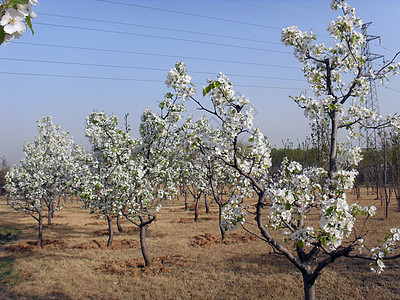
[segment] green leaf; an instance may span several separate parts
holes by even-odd
[[[384,241],[386,243],[390,236],[389,235],[389,234],[385,236]]]
[[[334,236],[330,236],[329,238],[331,243],[334,244],[335,241]]]
[[[321,239],[321,245],[324,246],[325,246],[326,242],[326,238],[324,235]]]
[[[327,215],[332,213],[334,209],[333,207],[329,207],[327,211],[326,212]]]
[[[288,210],[292,209],[291,208],[291,204],[287,202],[285,205],[285,209]]]
[[[13,0],[10,2],[14,4],[18,4],[27,5],[29,1],[29,0]]]
[[[329,104],[328,107],[330,110],[334,111],[335,109],[335,105],[333,104]]]
[[[0,45],[4,42],[5,36],[4,27],[2,26],[0,26]]]
[[[304,242],[300,240],[298,241],[297,242],[297,246],[301,248],[305,247],[304,246]]]
[[[222,86],[222,83],[218,81],[214,81],[214,86],[217,90],[218,89]]]
[[[203,88],[203,97],[210,92],[212,88],[212,84],[208,85],[207,87]]]

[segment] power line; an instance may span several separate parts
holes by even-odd
[[[281,28],[277,27],[247,22],[230,19],[217,17],[208,16],[204,15],[185,12],[167,9],[157,8],[140,5],[130,3],[126,3],[114,1],[104,0],[98,0],[96,1],[107,3],[121,5],[126,6],[135,7],[152,10],[161,11],[165,12],[178,14],[204,18],[209,19],[222,21],[246,25],[258,27],[272,29],[281,31]]]
[[[61,15],[55,14],[45,13],[41,12],[40,15],[62,18],[77,20],[88,21],[102,23],[120,25],[152,29],[167,31],[185,33],[207,36],[244,41],[263,43],[267,44],[282,45],[282,43],[278,42],[274,42],[262,40],[252,39],[243,37],[239,37],[223,35],[218,34],[201,32],[197,31],[192,31],[179,29],[175,29],[163,27],[145,25],[141,24],[136,24],[123,22],[119,22],[113,21],[88,18]]]
[[[398,105],[385,101],[381,100],[379,101],[395,107],[399,107],[400,109],[400,105]]]
[[[266,64],[258,62],[248,62],[229,60],[215,59],[211,58],[199,57],[183,56],[154,53],[143,52],[133,51],[114,49],[110,49],[87,47],[74,46],[66,45],[60,45],[39,43],[23,42],[19,41],[15,41],[14,44],[20,44],[36,46],[46,47],[67,49],[82,50],[95,51],[113,53],[129,54],[149,56],[162,57],[166,57],[178,59],[188,59],[195,60],[208,61],[228,63],[238,64],[259,66],[266,67],[273,67],[291,69],[299,69],[298,67],[290,66],[286,66],[271,64]]]
[[[203,44],[220,46],[236,48],[244,49],[249,50],[253,50],[266,52],[270,52],[283,54],[287,54],[291,55],[291,52],[286,52],[278,50],[266,49],[253,47],[243,46],[228,44],[212,42],[202,41],[197,40],[169,37],[145,34],[128,32],[109,30],[94,28],[66,25],[52,24],[39,22],[35,22],[35,25],[41,25],[55,27],[73,29],[100,32],[118,34],[129,35],[134,36],[154,38],[167,40],[171,40],[187,42],[198,43]]]
[[[39,60],[35,59],[13,58],[8,58],[0,57],[0,60],[17,61],[29,62],[40,63],[57,64],[64,65],[72,65],[83,66],[100,67],[115,68],[126,69],[144,70],[157,71],[161,71],[165,72],[169,71],[168,69],[147,67],[133,66],[114,65],[106,64],[100,64],[77,62],[61,61]],[[301,79],[289,78],[277,77],[257,75],[241,74],[231,74],[230,72],[229,76],[238,77],[256,78],[267,79],[279,80],[290,81],[294,81],[305,82]],[[199,71],[195,71],[189,70],[190,73],[199,74],[210,74],[210,72]]]
[[[400,91],[396,89],[394,89],[390,87],[385,86],[387,87],[384,88],[397,92],[398,93],[400,93]]]
[[[40,77],[64,78],[81,79],[109,80],[118,81],[123,81],[146,82],[151,82],[162,83],[165,81],[153,79],[132,78],[116,77],[111,77],[89,76],[77,75],[55,74],[36,73],[20,72],[6,72],[0,71],[0,74],[9,75],[31,76]],[[235,86],[240,87],[256,88],[271,89],[276,89],[297,90],[304,90],[304,88],[290,87],[268,86],[251,85],[247,85],[235,84]],[[205,83],[193,83],[197,85],[201,85]]]
[[[307,16],[280,10],[278,9],[273,9],[273,8],[260,5],[256,5],[256,4],[247,0],[242,1],[238,0],[229,0],[230,2],[234,2],[238,3],[242,5],[246,5],[251,7],[255,7],[263,9],[267,11],[269,11],[281,13],[287,15],[291,15],[300,17],[306,19],[310,19],[310,16]],[[299,6],[303,8],[307,8],[308,10],[309,11],[315,12],[315,7],[310,8],[305,6],[299,5]],[[312,18],[311,16],[311,20],[312,19],[320,21],[324,19],[316,18],[314,13]],[[288,3],[291,5],[296,4],[298,3],[292,1],[292,2]],[[320,10],[322,12],[326,12],[321,10]]]

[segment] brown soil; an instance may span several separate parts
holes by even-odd
[[[111,247],[107,247],[107,241],[97,241],[96,239],[92,239],[94,240],[86,242],[73,246],[73,248],[84,249],[108,249],[119,250],[124,249],[133,248],[137,247],[139,243],[137,241],[125,239],[121,240],[113,240]]]
[[[82,209],[80,203],[68,201],[65,208],[54,215],[57,225],[43,226],[44,247],[36,247],[34,241],[37,235],[37,223],[31,216],[16,212],[4,204],[6,199],[0,196],[0,226],[19,229],[22,233],[17,238],[0,244],[0,266],[5,266],[5,273],[0,273],[1,282],[7,282],[0,286],[0,299],[196,299],[299,299],[303,297],[303,289],[301,275],[293,265],[283,256],[274,254],[267,243],[249,234],[241,228],[228,235],[225,241],[221,242],[218,224],[218,206],[214,203],[210,205],[210,213],[206,215],[204,209],[200,210],[199,222],[193,222],[193,212],[183,210],[183,199],[163,203],[163,207],[149,228],[146,240],[149,253],[154,260],[153,268],[144,268],[140,248],[137,228],[125,220],[121,220],[124,232],[119,233],[113,219],[115,236],[112,247],[107,248],[107,221]],[[400,260],[386,262],[388,267],[379,277],[369,271],[369,262],[342,258],[326,268],[316,283],[317,298],[322,299],[400,299]],[[390,203],[388,220],[384,216],[384,208],[374,194],[369,196],[363,188],[361,192],[360,205],[376,205],[377,217],[368,219],[365,226],[363,217],[359,217],[356,223],[357,232],[368,232],[364,240],[369,248],[380,244],[389,228],[400,227],[400,212],[395,199]],[[249,213],[245,226],[259,235],[254,218]],[[319,223],[319,214],[316,210],[306,220],[312,225]],[[278,240],[283,241],[280,232],[271,232]],[[264,214],[267,223],[269,211],[266,207]],[[246,202],[254,206],[255,200],[251,199]],[[348,194],[349,198],[354,200],[356,196]],[[288,249],[292,249],[293,245],[287,244]]]
[[[113,274],[135,276],[144,276],[151,275],[168,272],[174,267],[184,267],[189,264],[190,260],[182,255],[172,255],[168,256],[158,257],[153,258],[153,266],[148,268],[144,266],[142,259],[133,259],[120,261],[114,260],[109,261],[104,264],[101,269],[104,273]]]
[[[107,224],[105,221],[93,221],[95,222],[90,222],[83,225],[85,226],[103,226]]]
[[[196,205],[194,204],[190,205],[188,207],[189,212],[190,211],[195,211],[195,209]],[[204,208],[205,206],[203,204],[199,204],[198,207],[199,210]]]
[[[114,228],[114,235],[127,234],[131,234],[135,233],[139,231],[139,228],[135,226],[131,226],[127,227],[123,226],[123,230],[120,234],[116,228]],[[109,234],[108,228],[103,230],[96,230],[91,233],[90,232],[90,236],[108,236]],[[103,225],[105,225],[104,223]],[[150,233],[150,230],[149,231]]]
[[[204,233],[206,234],[198,235],[193,237],[191,242],[190,243],[191,246],[210,246],[214,244],[222,244],[220,243],[227,245],[231,244],[244,243],[248,243],[248,242],[257,240],[258,239],[254,236],[249,234],[240,234],[236,233],[228,234],[227,235],[226,239],[222,242],[221,237],[217,237],[212,234],[208,233]]]
[[[172,223],[179,223],[184,224],[191,223],[195,223],[193,216],[192,218],[182,218],[171,220]],[[218,218],[206,217],[199,217],[197,221],[197,222],[201,222],[213,220],[214,220]]]
[[[37,245],[37,241],[29,241],[16,244],[7,246],[6,245],[5,250],[12,252],[27,252],[36,250],[42,248],[63,248],[67,247],[65,241],[59,240],[53,240],[43,239],[40,247],[38,246]]]

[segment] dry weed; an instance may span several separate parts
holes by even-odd
[[[229,234],[227,239],[222,244],[219,233],[216,205],[212,205],[210,214],[205,215],[203,208],[200,212],[200,222],[194,223],[193,212],[183,210],[183,200],[165,204],[155,223],[150,226],[147,237],[148,247],[155,264],[151,269],[144,268],[139,245],[139,234],[136,228],[126,221],[122,222],[124,232],[120,233],[114,228],[115,238],[111,249],[106,247],[107,237],[107,222],[80,209],[80,204],[68,202],[66,207],[55,215],[57,224],[45,227],[43,236],[46,241],[41,249],[35,246],[32,240],[37,234],[37,225],[31,217],[16,212],[4,205],[5,199],[0,197],[0,226],[19,229],[23,232],[16,239],[0,245],[0,262],[6,262],[12,273],[14,285],[1,286],[0,299],[228,299],[301,299],[303,295],[301,275],[284,257],[272,254],[268,244],[240,230]],[[325,269],[315,286],[320,299],[400,299],[400,261],[388,262],[388,269],[379,277],[369,271],[368,262],[345,259],[341,259]],[[377,205],[378,217],[369,220],[363,231],[368,231],[367,245],[377,244],[390,227],[400,227],[400,213],[394,199],[390,205],[389,219],[384,219],[384,209],[374,195],[367,195],[362,191],[361,205]],[[318,211],[309,219],[318,223]],[[358,231],[364,222],[361,218],[357,223]],[[254,228],[250,221],[248,228]]]

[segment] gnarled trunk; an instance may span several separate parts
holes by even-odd
[[[303,284],[304,290],[305,300],[314,300],[316,299],[315,284],[315,280],[309,278],[312,277],[310,276],[312,275],[304,272],[302,274],[303,280]]]
[[[53,209],[53,203],[51,202],[48,206],[48,225],[52,225]]]
[[[209,212],[209,208],[207,200],[207,196],[205,193],[204,197],[205,205],[206,214],[210,213]]]
[[[187,204],[188,197],[188,193],[186,192],[185,191],[184,196],[185,196],[184,209],[186,212],[188,209],[188,202]]]
[[[120,219],[120,215],[117,215],[117,220],[116,220],[118,231],[118,232],[122,233],[123,232],[123,228],[122,228]]]
[[[106,215],[107,221],[108,222],[109,236],[107,244],[107,247],[110,247],[112,245],[113,237],[113,232],[112,219],[110,215]]]
[[[226,236],[226,232],[222,224],[222,219],[223,221],[222,214],[222,203],[221,205],[218,201],[217,203],[219,208],[219,226],[221,234],[221,239],[222,241],[225,240]]]
[[[149,224],[143,225],[143,221],[141,219],[141,223],[139,227],[140,231],[140,245],[143,258],[144,258],[146,268],[147,267],[151,267],[152,265],[152,260],[147,250],[146,237],[146,230]]]
[[[43,224],[43,219],[42,214],[43,213],[39,212],[38,221],[38,238],[37,245],[40,246],[41,246],[42,242],[42,238]]]
[[[338,129],[338,112],[334,110],[331,114],[331,128],[330,145],[329,164],[328,177],[331,178],[333,177],[333,173],[337,171],[336,161],[337,159],[337,147],[338,141],[337,143]]]
[[[194,214],[195,212],[194,221],[196,222],[198,221],[198,217],[199,211],[198,213],[199,207],[199,203],[200,197],[199,195],[196,199],[195,197],[195,207]]]

